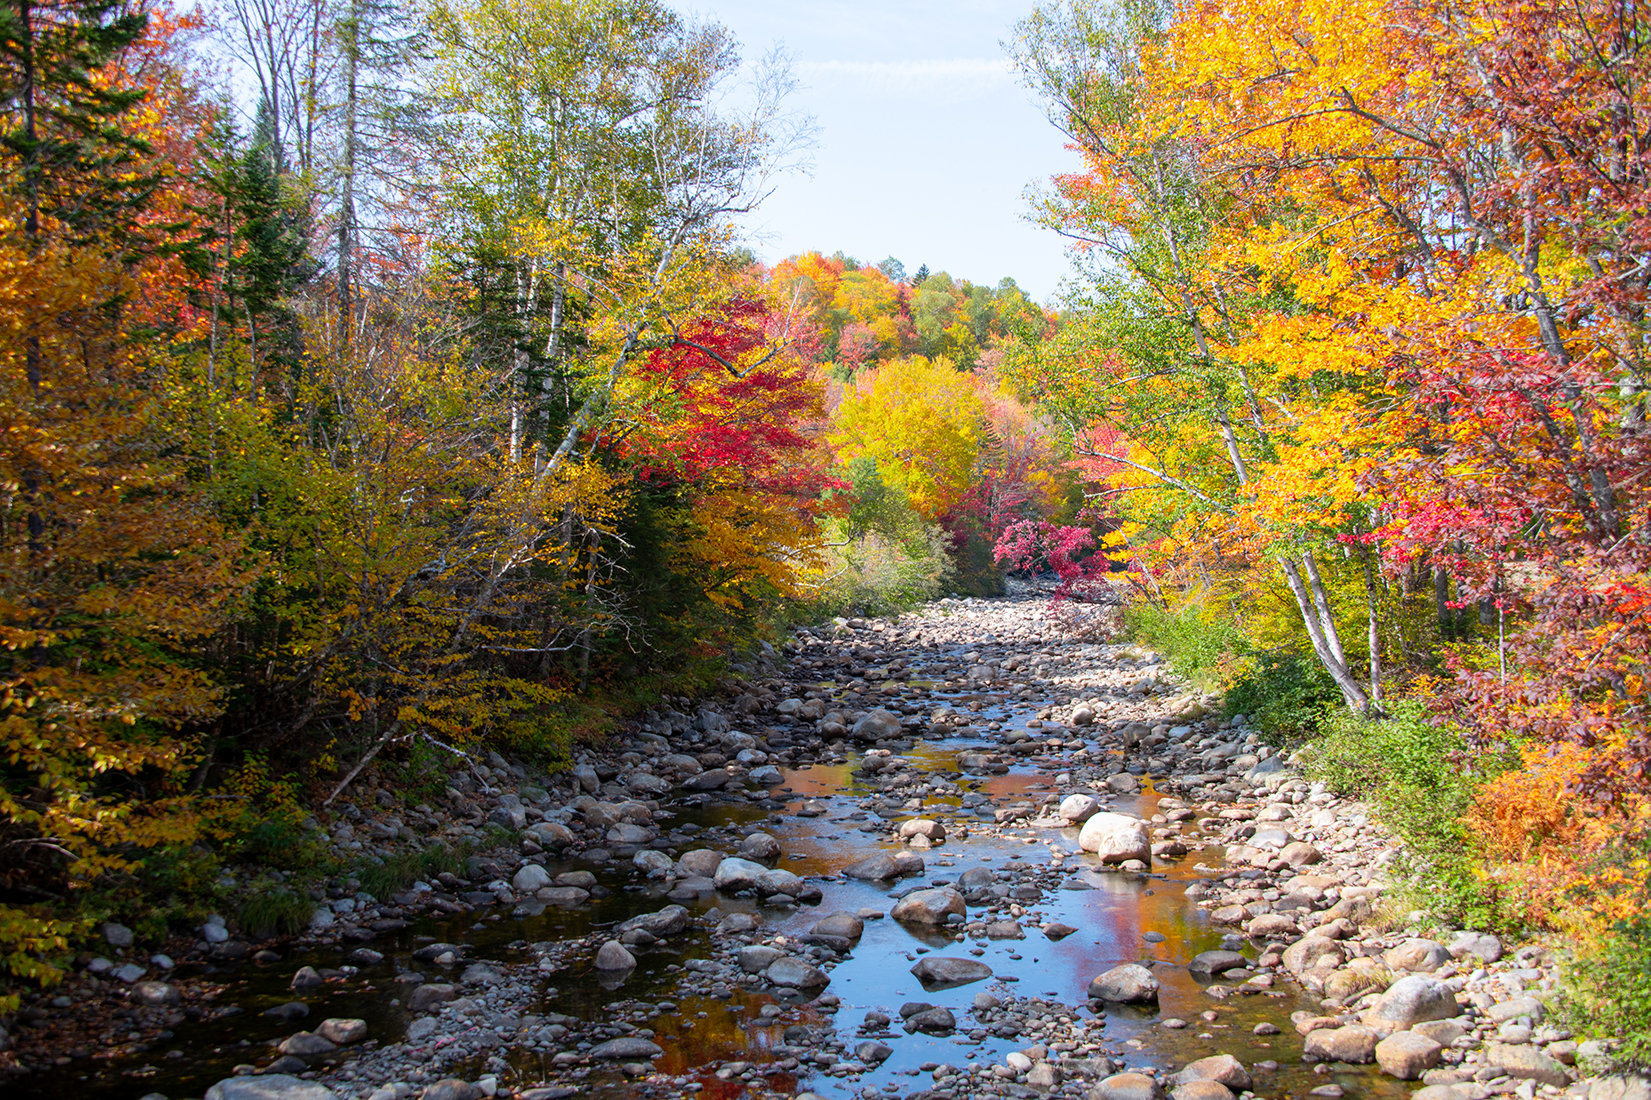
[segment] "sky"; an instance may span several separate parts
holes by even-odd
[[[731,28],[752,60],[779,45],[791,56],[798,86],[793,106],[814,118],[817,132],[809,173],[780,176],[773,193],[747,223],[752,251],[769,262],[803,251],[842,252],[868,265],[893,255],[913,274],[921,264],[981,284],[1012,276],[1034,299],[1048,303],[1069,266],[1059,236],[1030,222],[1027,190],[1078,164],[1059,133],[1017,78],[1003,46],[1033,0],[690,0],[681,10]]]

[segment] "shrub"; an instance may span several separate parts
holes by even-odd
[[[1272,651],[1257,654],[1242,664],[1241,669],[1232,680],[1225,697],[1226,713],[1230,716],[1242,713],[1250,716],[1261,731],[1264,740],[1277,746],[1313,736],[1327,716],[1341,706],[1341,696],[1333,680],[1317,661],[1296,653]]]
[[[1303,750],[1309,774],[1339,791],[1369,801],[1387,826],[1406,843],[1398,867],[1407,879],[1413,903],[1470,927],[1504,927],[1510,918],[1496,883],[1483,873],[1483,847],[1464,821],[1482,784],[1512,763],[1496,755],[1470,755],[1458,728],[1434,719],[1420,700],[1394,702],[1385,718],[1367,719],[1343,710],[1329,712],[1317,738]]]
[[[1559,1009],[1561,1021],[1585,1036],[1619,1040],[1610,1057],[1616,1068],[1640,1072],[1651,1069],[1651,922],[1643,918],[1617,923],[1593,944],[1585,946],[1565,965]]]
[[[1234,667],[1249,651],[1249,640],[1238,624],[1210,613],[1203,607],[1190,603],[1172,611],[1147,602],[1126,608],[1123,613],[1124,623],[1131,636],[1161,653],[1181,675],[1203,690],[1219,690],[1224,687]]]

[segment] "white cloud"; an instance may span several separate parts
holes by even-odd
[[[1008,59],[978,58],[957,58],[953,59],[918,59],[894,61],[804,61],[798,65],[799,74],[806,79],[832,80],[845,79],[899,93],[933,89],[950,91],[984,89],[990,86],[1013,83],[1013,72]]]

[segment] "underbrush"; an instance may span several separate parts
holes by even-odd
[[[1246,713],[1260,730],[1263,740],[1275,746],[1297,743],[1311,737],[1329,717],[1342,708],[1341,696],[1333,680],[1317,661],[1297,653],[1272,651],[1256,654],[1240,663],[1225,695],[1225,710],[1228,716]]]
[[[795,610],[800,617],[818,620],[837,615],[887,615],[909,610],[941,595],[956,578],[956,569],[947,551],[947,537],[936,527],[923,527],[898,536],[870,530],[852,538],[842,531],[833,532],[825,574],[815,599]]]
[[[1245,660],[1250,650],[1250,643],[1241,626],[1194,602],[1173,609],[1166,609],[1150,603],[1139,603],[1125,608],[1122,614],[1125,627],[1130,635],[1163,655],[1177,672],[1200,690],[1215,691],[1226,688],[1237,665]]]
[[[1303,749],[1307,773],[1339,792],[1371,803],[1386,826],[1405,842],[1399,865],[1411,903],[1468,927],[1507,928],[1514,920],[1501,887],[1485,873],[1485,854],[1480,840],[1465,823],[1483,784],[1509,767],[1513,761],[1470,753],[1458,729],[1436,721],[1419,700],[1393,702],[1384,718],[1369,719],[1341,710],[1327,712],[1312,742]]]

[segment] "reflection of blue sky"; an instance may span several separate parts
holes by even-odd
[[[752,59],[780,43],[791,56],[800,86],[796,107],[815,117],[819,129],[812,177],[788,176],[749,223],[757,252],[768,261],[811,249],[845,252],[868,264],[893,254],[914,272],[920,264],[985,284],[1010,275],[1038,300],[1047,300],[1067,267],[1056,235],[1026,222],[1025,189],[1075,165],[1075,158],[1017,80],[1001,44],[1012,37],[1014,24],[1028,12],[1031,0],[694,0],[683,7],[731,27]]]

